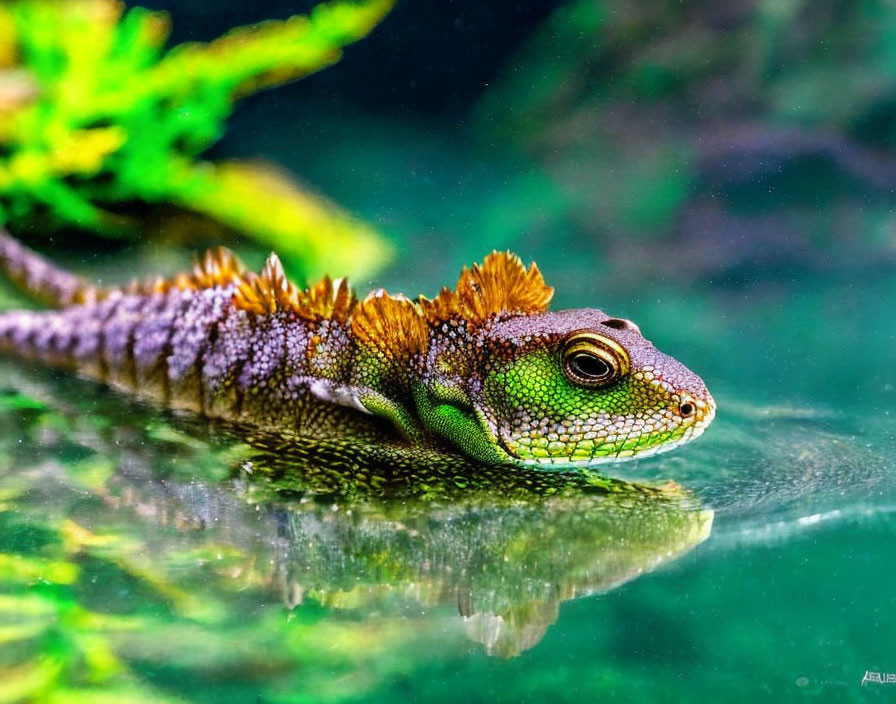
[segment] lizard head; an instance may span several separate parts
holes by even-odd
[[[681,363],[657,350],[631,321],[611,317],[596,309],[555,312],[498,322],[484,330],[478,389],[470,389],[482,429],[507,460],[528,464],[590,464],[644,456],[668,450],[699,436],[714,418],[715,404],[703,381]]]
[[[495,274],[496,261],[487,259],[481,268],[463,274],[456,293],[441,294],[446,312],[436,316],[438,299],[428,307],[434,327],[417,402],[418,414],[426,428],[478,459],[518,464],[558,466],[585,465],[642,457],[671,449],[700,436],[715,417],[715,402],[701,379],[681,363],[656,349],[635,324],[592,308],[547,312],[551,290],[544,285],[534,265],[517,276],[516,298],[475,307],[506,274]],[[472,279],[464,310],[464,278]],[[449,312],[460,308],[465,314],[451,316]],[[546,291],[539,300],[531,291]]]

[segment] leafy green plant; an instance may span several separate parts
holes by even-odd
[[[170,204],[200,214],[276,248],[293,267],[306,275],[327,270],[361,276],[387,260],[390,249],[376,231],[276,169],[256,164],[203,161],[199,156],[220,138],[236,102],[246,95],[308,75],[340,60],[342,47],[365,36],[388,13],[393,0],[331,3],[317,6],[309,15],[240,28],[208,44],[188,44],[165,49],[170,24],[166,14],[135,7],[125,11],[116,0],[19,0],[0,6],[0,223],[18,222],[46,212],[56,223],[121,237],[129,231],[119,213],[127,203]]]

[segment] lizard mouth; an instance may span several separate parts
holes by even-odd
[[[507,441],[503,432],[499,432],[496,437],[497,445],[505,455],[517,464],[521,463],[525,464],[525,460],[522,458],[512,450]]]
[[[589,454],[577,456],[573,454],[567,455],[549,455],[537,456],[534,452],[528,457],[521,451],[521,447],[505,429],[497,434],[496,445],[513,463],[521,466],[551,468],[581,468],[640,459],[667,452],[687,443],[702,435],[715,418],[716,404],[711,396],[707,395],[702,398],[689,397],[680,403],[690,403],[694,405],[693,411],[681,416],[685,416],[678,426],[679,431],[674,438],[659,441],[654,444],[637,444],[628,448],[624,442],[615,441],[618,448],[600,454],[600,446],[594,446]]]

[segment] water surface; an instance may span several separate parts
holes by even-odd
[[[893,686],[867,681],[866,673],[896,672],[896,598],[893,593],[896,426],[891,412],[896,381],[892,275],[880,273],[861,280],[760,280],[748,285],[600,289],[600,282],[572,276],[558,294],[560,306],[595,305],[636,320],[654,342],[703,374],[719,402],[719,417],[703,438],[673,453],[613,468],[616,476],[657,484],[673,478],[685,490],[646,495],[602,480],[543,496],[470,485],[462,470],[402,491],[397,500],[370,481],[349,481],[306,453],[293,472],[282,451],[279,464],[221,428],[133,403],[91,383],[6,360],[0,370],[0,701],[352,702],[357,701],[659,701],[808,699],[855,701],[892,696]]]

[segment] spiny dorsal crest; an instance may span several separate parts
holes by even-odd
[[[235,254],[224,246],[207,251],[202,258],[196,258],[192,273],[192,281],[197,288],[209,288],[229,285],[247,273],[245,267]]]
[[[464,267],[454,292],[444,287],[432,301],[422,297],[418,300],[426,318],[430,323],[437,324],[453,319],[462,319],[474,325],[480,325],[490,318],[501,314],[520,315],[546,312],[555,289],[546,285],[537,265],[533,262],[527,269],[518,256],[508,252],[495,251],[485,257],[481,266],[475,263],[471,269]]]
[[[284,311],[290,311],[307,320],[314,321],[330,319],[346,323],[357,302],[355,295],[344,278],[333,281],[327,276],[317,283],[304,290],[298,288],[288,280],[279,258],[272,252],[260,274],[246,273],[237,281],[233,301],[235,307],[260,315]]]
[[[237,282],[233,300],[233,306],[258,315],[270,314],[287,310],[295,310],[298,292],[296,288],[287,278],[278,256],[272,253],[267,260],[260,274],[248,271]]]
[[[383,356],[397,361],[412,355],[425,353],[428,345],[429,331],[427,324],[416,304],[404,296],[400,295],[391,296],[382,289],[378,289],[370,294],[354,308],[351,318],[352,333],[362,344],[377,351]]]
[[[344,277],[332,281],[329,276],[324,276],[322,280],[298,293],[299,314],[303,317],[313,320],[331,319],[340,322],[346,322],[357,304],[357,298]]]
[[[163,294],[173,290],[200,289],[231,285],[245,275],[245,267],[231,250],[220,247],[207,251],[202,258],[197,258],[191,271],[187,273],[181,273],[171,278],[158,276],[145,281],[135,280],[124,289],[125,294]]]
[[[343,322],[351,320],[353,331],[364,341],[378,348],[413,352],[426,350],[428,338],[427,323],[437,324],[454,319],[462,319],[472,325],[480,325],[498,314],[519,315],[546,312],[554,289],[546,285],[537,266],[533,263],[527,268],[517,256],[509,252],[493,252],[469,269],[464,267],[454,292],[444,287],[432,301],[421,296],[415,303],[402,295],[391,296],[380,290],[373,292],[360,303],[345,279],[331,280],[328,276],[306,289],[300,289],[287,279],[283,266],[276,254],[271,253],[260,274],[249,272],[231,250],[220,247],[209,251],[195,263],[192,270],[169,279],[158,277],[147,282],[130,284],[126,292],[147,294],[166,293],[171,290],[200,289],[235,285],[233,306],[261,316],[287,310],[309,321],[332,320]]]

